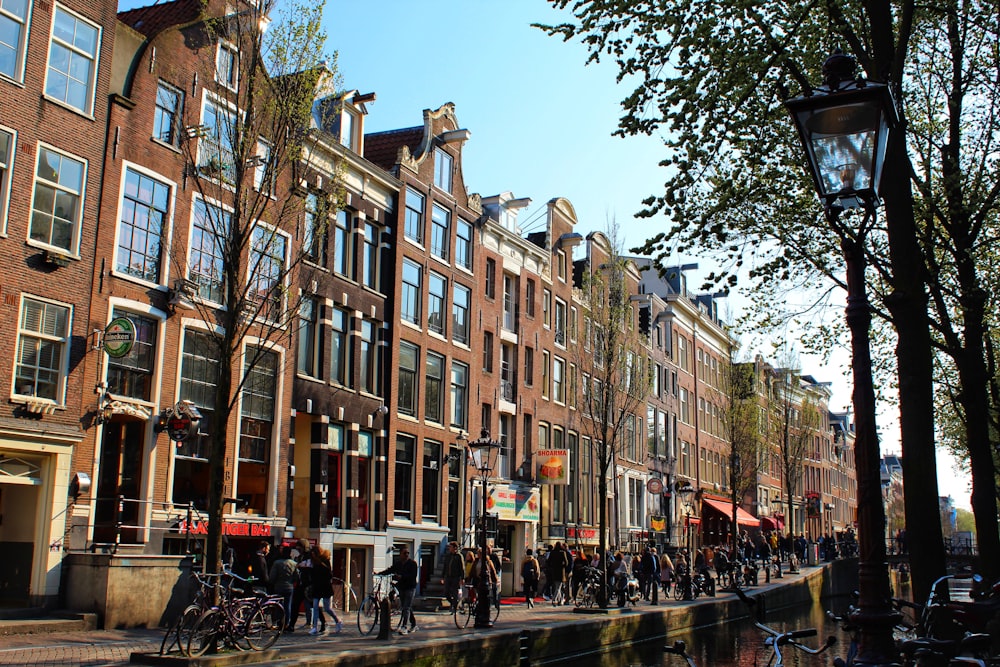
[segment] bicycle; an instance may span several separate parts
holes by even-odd
[[[595,568],[591,567],[587,567],[584,571],[583,581],[580,583],[574,603],[576,607],[591,608],[598,604],[598,595],[601,587],[600,576],[600,572]]]
[[[673,645],[665,646],[663,649],[664,653],[677,655],[683,658],[689,667],[698,667],[691,655],[687,653],[687,647],[685,642],[681,640],[676,640]]]
[[[185,654],[190,638],[191,630],[204,612],[211,608],[217,581],[221,574],[201,574],[192,571],[191,576],[195,581],[197,588],[193,601],[185,608],[177,619],[167,630],[161,643],[160,655],[166,655],[172,652],[175,646],[180,653]]]
[[[762,620],[754,620],[754,626],[766,634],[764,646],[770,647],[771,651],[766,666],[771,667],[784,667],[784,658],[782,654],[782,647],[791,646],[810,655],[817,655],[824,652],[836,644],[836,636],[830,635],[820,647],[812,648],[796,640],[815,636],[819,633],[816,628],[810,628],[787,631],[782,632],[765,624]],[[751,609],[756,609],[757,600],[750,598],[740,589],[736,589],[737,596]],[[758,609],[759,614],[763,612]]]
[[[229,578],[219,605],[210,608],[203,612],[190,630],[185,654],[190,657],[200,657],[221,638],[225,644],[239,650],[265,650],[275,643],[284,627],[286,617],[282,597],[253,592],[250,597],[236,597],[244,593],[244,589],[234,583],[252,584],[253,579],[245,579],[228,570],[222,574]]]
[[[373,589],[361,602],[357,609],[357,626],[362,635],[368,635],[373,631],[376,625],[380,624],[380,616],[382,612],[382,601],[389,600],[390,619],[400,616],[401,607],[400,596],[390,574],[383,574],[373,573]]]
[[[333,577],[332,584],[333,593],[331,597],[331,606],[335,611],[340,612],[349,613],[358,609],[359,607],[358,599],[352,586],[347,582],[339,578]]]

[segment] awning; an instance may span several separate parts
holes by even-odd
[[[783,523],[780,519],[768,517],[760,517],[760,528],[763,530],[773,530],[782,531],[784,527]]]
[[[704,505],[719,513],[724,517],[731,520],[732,516],[732,504],[722,501],[712,499],[707,497],[703,499]],[[737,524],[740,525],[758,527],[761,521],[741,508],[737,508]]]

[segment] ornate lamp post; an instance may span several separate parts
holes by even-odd
[[[731,478],[732,507],[731,526],[731,547],[735,551],[737,547],[739,532],[737,520],[737,509],[739,505],[738,490],[740,480],[741,464],[741,459],[739,453],[734,450],[731,454],[730,460]]]
[[[482,501],[480,517],[479,545],[480,551],[480,573],[477,597],[475,628],[493,628],[490,607],[490,583],[487,576],[489,566],[487,553],[487,515],[488,485],[502,445],[500,441],[492,440],[488,430],[483,428],[480,437],[467,443],[470,451],[469,460],[479,474]]]
[[[688,577],[693,576],[693,561],[692,544],[691,521],[693,513],[693,504],[691,500],[691,496],[695,489],[686,482],[677,488],[677,493],[681,495],[686,518],[685,524],[687,533],[686,540]],[[686,585],[684,592],[684,599],[687,600],[693,599],[691,585]]]
[[[890,128],[899,123],[894,103],[887,85],[855,78],[856,60],[838,50],[823,63],[824,85],[785,102],[801,137],[817,192],[824,203],[828,224],[839,235],[845,260],[848,291],[846,317],[852,336],[853,404],[856,416],[857,435],[855,443],[858,492],[858,522],[861,547],[859,559],[859,606],[853,617],[860,629],[859,653],[854,665],[888,665],[894,661],[892,630],[896,617],[890,603],[891,596],[884,540],[885,515],[880,492],[880,456],[877,438],[869,331],[871,316],[865,279],[865,238],[874,221],[880,181]],[[860,208],[864,214],[857,228],[841,223],[840,216],[845,209]]]

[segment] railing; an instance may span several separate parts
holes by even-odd
[[[116,555],[122,545],[141,544],[141,541],[132,542],[122,537],[127,531],[146,532],[160,531],[173,533],[180,532],[185,535],[185,553],[191,554],[192,528],[197,521],[207,521],[208,515],[196,508],[193,502],[182,504],[168,502],[133,499],[121,495],[116,498],[92,498],[93,502],[115,503],[113,518],[109,521],[96,521],[85,526],[98,532],[112,532],[113,536],[108,540],[93,539],[88,542],[82,551],[89,552],[103,548]],[[177,523],[178,525],[157,526],[144,524],[139,520],[129,517],[141,515],[139,509],[144,506],[152,506],[166,513],[165,521],[169,524]]]

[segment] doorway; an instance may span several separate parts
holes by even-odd
[[[101,450],[99,476],[95,506],[94,542],[103,543],[116,543],[117,523],[121,521],[120,543],[139,543],[139,525],[141,513],[140,495],[143,472],[143,454],[146,422],[134,420],[116,420],[105,426]],[[124,501],[119,503],[121,497]]]

